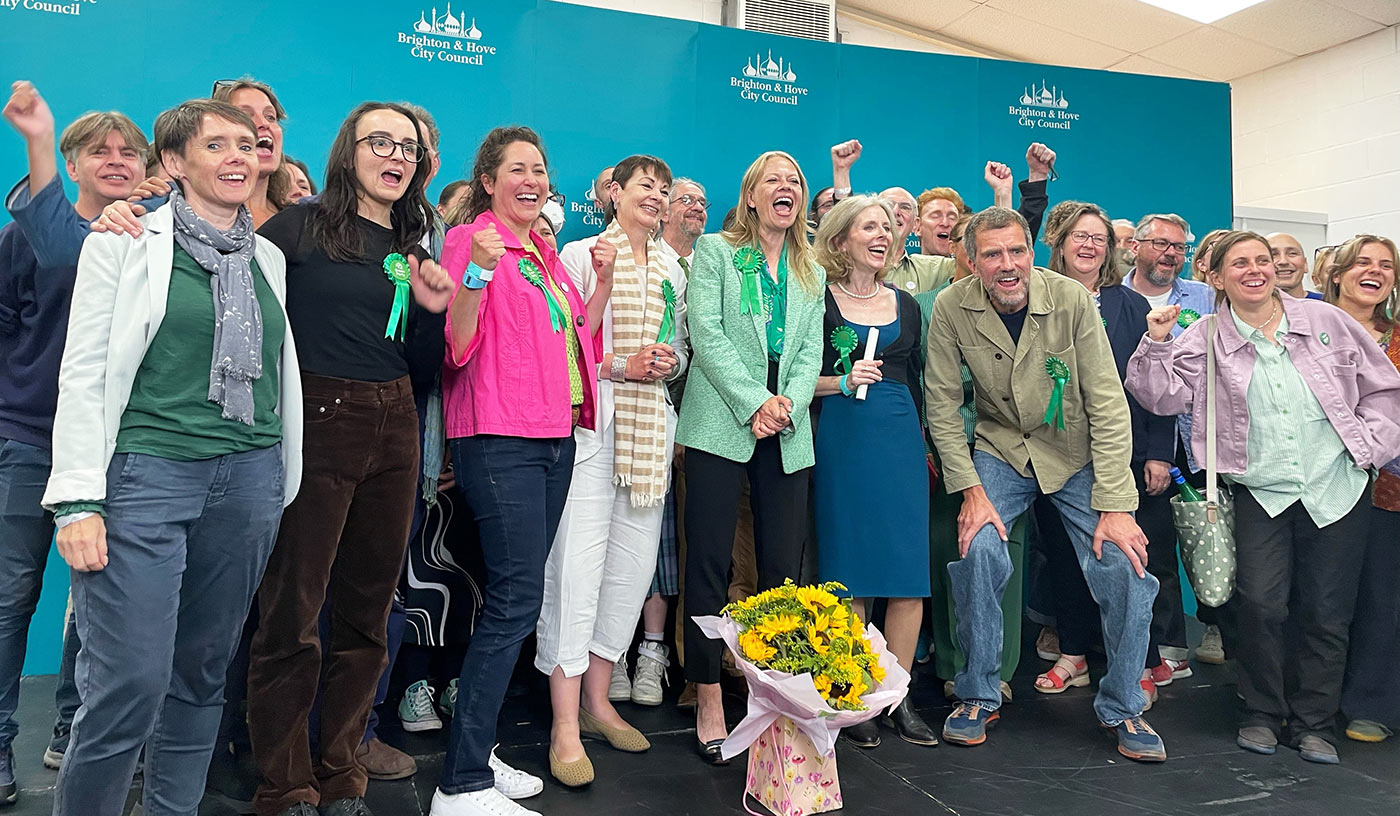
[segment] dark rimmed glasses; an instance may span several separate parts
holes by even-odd
[[[384,136],[367,136],[356,140],[356,143],[367,142],[374,155],[381,158],[392,158],[396,146],[400,149],[405,160],[415,164],[421,161],[425,154],[425,148],[417,142],[411,141],[398,142]]]

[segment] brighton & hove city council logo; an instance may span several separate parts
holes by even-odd
[[[1069,104],[1062,91],[1055,86],[1050,86],[1042,79],[1038,87],[1034,83],[1024,88],[1017,104],[1009,106],[1008,114],[1017,118],[1017,122],[1021,127],[1069,130],[1073,122],[1079,121],[1079,114],[1069,111]]]
[[[770,48],[766,60],[760,53],[750,57],[741,71],[730,78],[730,87],[740,89],[740,98],[753,102],[797,106],[801,98],[808,95],[808,89],[796,84],[797,76],[790,64],[780,57],[775,61]]]
[[[454,15],[449,1],[445,12],[439,15],[435,6],[428,12],[420,11],[420,18],[412,26],[412,32],[399,32],[397,43],[410,45],[410,56],[427,61],[446,62],[467,65],[483,65],[484,57],[496,55],[497,51],[495,46],[481,44],[482,32],[477,26],[475,18],[468,19],[465,13]]]

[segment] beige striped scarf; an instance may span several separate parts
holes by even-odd
[[[631,506],[652,507],[664,501],[669,473],[666,468],[666,393],[664,381],[614,383],[614,483],[631,488]],[[637,267],[634,251],[624,230],[615,220],[601,236],[618,249],[613,275],[614,282],[611,297],[613,355],[632,356],[657,340],[665,306],[662,284],[669,276],[658,241],[651,239],[646,247],[648,264],[643,270]]]

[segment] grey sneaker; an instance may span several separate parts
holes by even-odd
[[[665,644],[654,642],[643,642],[640,646],[634,681],[630,697],[632,702],[640,705],[657,706],[663,702],[663,685],[667,683],[666,669],[669,664],[668,656],[669,650]]]
[[[319,809],[320,816],[374,816],[361,797],[352,797],[333,801]]]
[[[438,706],[443,715],[450,719],[454,716],[456,703],[458,696],[458,679],[454,678],[448,683],[439,700]]]
[[[1200,662],[1215,665],[1223,664],[1226,659],[1220,630],[1218,626],[1210,625],[1205,628],[1201,643],[1195,651],[1195,657]]]
[[[13,753],[11,747],[6,747],[0,754],[0,805],[7,805],[15,803],[17,799],[17,785],[13,769]]]
[[[624,654],[614,665],[612,670],[609,687],[608,698],[610,702],[625,702],[631,699],[632,693],[632,686],[628,676],[627,654]]]
[[[279,816],[319,816],[317,808],[306,802],[297,802],[277,815]]]

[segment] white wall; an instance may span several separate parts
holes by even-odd
[[[1232,82],[1235,204],[1327,213],[1329,218],[1328,241],[1336,243],[1362,231],[1400,238],[1400,25],[1392,27]]]

